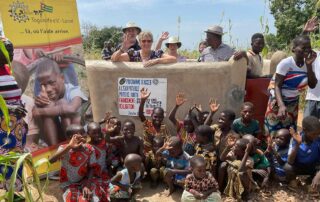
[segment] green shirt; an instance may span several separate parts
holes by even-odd
[[[270,166],[270,164],[268,160],[265,155],[256,153],[252,156],[250,157],[253,159],[254,163],[254,169],[265,169]]]
[[[254,136],[257,136],[260,131],[259,124],[260,123],[256,120],[252,119],[251,122],[247,125],[246,125],[242,122],[242,118],[237,118],[239,119],[234,120],[232,127],[233,130],[237,133],[241,135],[241,136],[246,134],[250,134]]]

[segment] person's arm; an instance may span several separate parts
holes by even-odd
[[[246,59],[248,65],[249,60],[246,52],[244,51],[236,51],[233,56],[234,56],[234,60],[236,61],[241,59],[244,58]]]
[[[71,149],[74,149],[80,147],[83,143],[83,137],[81,135],[75,134],[77,135],[73,135],[72,139],[70,141],[66,146],[59,150],[52,156],[49,158],[49,162],[52,163],[56,162],[59,159],[66,153]]]
[[[222,161],[226,161],[227,159],[227,155],[231,150],[231,149],[234,145],[236,141],[236,140],[232,138],[228,138],[227,141],[227,145],[223,151],[220,155],[220,160]]]
[[[210,112],[206,120],[205,121],[204,125],[209,125],[211,124],[213,115],[217,112],[220,106],[221,105],[217,103],[217,100],[213,100],[211,97],[209,101]]]
[[[311,189],[317,190],[319,188],[320,184],[320,171],[318,171],[312,181],[311,187],[313,188]]]
[[[144,88],[143,87],[140,91],[141,96],[140,99],[139,111],[138,114],[141,121],[142,122],[143,122],[147,119],[146,118],[144,115],[144,105],[146,101],[149,97],[151,93],[152,92],[148,92],[148,90]]]
[[[145,158],[144,149],[143,139],[142,141],[139,137],[139,154],[141,157],[144,163],[146,156]]]
[[[309,33],[314,31],[318,28],[319,24],[317,17],[318,16],[314,16],[314,17],[308,20],[303,29],[303,30],[302,34],[304,35],[308,35]]]
[[[170,147],[171,141],[169,140],[167,140],[162,147],[157,150],[155,155],[157,156],[155,157],[162,157],[162,153],[166,150],[168,150],[172,148],[171,145]]]
[[[247,144],[247,147],[245,151],[245,155],[243,157],[239,168],[239,172],[245,172],[246,170],[246,166],[247,160],[251,151],[253,146],[251,145],[254,143],[250,142]]]
[[[156,46],[155,50],[160,50],[162,45],[163,41],[167,40],[169,36],[169,32],[163,32],[158,41]]]
[[[300,134],[298,133],[291,127],[290,129],[290,133],[294,141],[295,139],[296,143],[290,150],[289,148],[288,157],[288,164],[292,165],[293,164],[294,164],[299,148],[299,147],[302,142],[302,138]]]
[[[306,59],[305,57],[305,61],[307,68],[308,85],[311,89],[315,88],[317,83],[317,79],[313,70],[313,66],[312,64],[315,60],[317,57],[317,53],[312,50],[307,57]]]
[[[158,58],[149,60],[143,64],[144,67],[148,67],[158,64],[166,64],[173,63],[177,62],[177,58],[176,57],[165,54],[162,54],[161,58]]]
[[[124,191],[128,191],[130,187],[129,185],[124,185],[120,183],[122,177],[122,173],[121,172],[117,172],[117,174],[113,177],[111,178],[111,182],[112,184],[117,186],[121,188],[120,189]]]
[[[57,101],[57,105],[49,107],[39,108],[34,108],[33,110],[33,114],[35,117],[44,116],[50,117],[61,116],[66,116],[76,114],[82,103],[82,101],[81,97],[74,97],[70,103],[58,103]]]
[[[127,52],[128,50],[135,42],[131,42],[128,37],[129,36],[125,35],[123,42],[121,46],[117,51],[112,54],[111,59],[112,62],[129,61],[130,61],[130,60],[129,56]]]
[[[172,110],[169,115],[169,120],[176,126],[178,126],[178,121],[175,116],[176,116],[176,113],[179,107],[187,101],[187,99],[185,99],[185,95],[182,93],[178,93],[176,96],[176,104],[174,108]]]
[[[284,117],[286,116],[286,112],[287,110],[282,98],[282,94],[281,90],[285,76],[281,75],[276,73],[275,78],[275,95],[277,103],[277,104],[279,107],[278,113],[277,116],[280,117]]]

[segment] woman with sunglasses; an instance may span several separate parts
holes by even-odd
[[[129,49],[130,45],[130,43],[127,38],[128,37],[125,37],[123,42],[121,48],[113,54],[111,58],[112,62],[142,62],[144,67],[149,67],[158,64],[164,64],[173,63],[177,62],[177,61],[176,57],[165,54],[162,50],[157,50],[155,51],[151,49],[153,41],[153,37],[152,33],[147,31],[142,31],[138,36],[139,43],[142,49],[137,51]]]

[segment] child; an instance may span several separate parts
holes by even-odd
[[[144,161],[145,157],[143,150],[143,141],[138,137],[134,135],[135,133],[135,126],[134,122],[130,120],[128,120],[124,121],[124,122],[122,130],[123,136],[119,136],[111,137],[110,134],[114,133],[114,131],[117,127],[117,126],[110,123],[106,126],[106,135],[105,137],[107,142],[114,143],[121,145],[120,155],[123,160],[128,154],[133,153],[140,155]]]
[[[232,127],[234,131],[242,136],[245,134],[250,134],[256,137],[257,137],[260,131],[259,127],[259,123],[257,120],[253,119],[254,111],[254,105],[250,102],[244,102],[241,108],[241,117],[235,120],[234,121]]]
[[[107,155],[107,149],[108,151],[107,145],[105,140],[102,136],[100,124],[95,122],[90,122],[87,126],[88,134],[90,138],[89,144],[90,143],[92,145],[95,150],[96,159],[101,171],[101,177],[104,181],[109,180],[109,175],[107,169],[106,163]]]
[[[167,159],[166,163],[166,167],[163,174],[165,183],[169,186],[169,191],[168,196],[172,194],[173,193],[175,188],[174,185],[178,185],[182,187],[184,186],[184,182],[186,175],[190,173],[189,166],[190,168],[190,162],[189,164],[190,157],[187,153],[183,151],[182,146],[183,144],[181,140],[177,137],[172,136],[156,153],[156,155]]]
[[[248,64],[247,77],[249,78],[253,78],[262,76],[263,63],[263,59],[261,55],[258,54],[263,50],[263,49],[265,45],[264,37],[263,34],[259,33],[255,33],[251,38],[251,47],[252,49],[247,51]]]
[[[117,173],[111,180],[110,187],[110,191],[111,201],[131,201],[131,200],[138,191],[142,188],[140,182],[142,174],[141,168],[142,162],[142,157],[136,154],[129,154],[125,157],[124,164],[125,168]]]
[[[107,142],[107,158],[106,162],[107,166],[109,169],[110,174],[115,175],[117,171],[117,170],[121,169],[122,166],[121,161],[121,155],[120,153],[121,143],[117,142]],[[117,118],[116,117],[112,117],[110,113],[108,111],[105,118],[99,123],[101,124],[105,123],[105,127],[101,130],[105,133],[107,128],[109,124],[115,127],[113,132],[110,132],[110,137],[114,138],[115,137],[121,136],[120,131],[121,133],[121,121]]]
[[[205,159],[206,163],[206,168],[214,177],[216,174],[216,168],[217,158],[215,150],[213,144],[213,132],[211,128],[209,126],[205,125],[200,125],[196,130],[196,139],[197,145],[196,143],[195,150],[196,150],[195,155],[197,155],[201,156]]]
[[[288,157],[289,144],[291,136],[289,130],[287,129],[281,129],[277,131],[277,132],[274,139],[275,140],[272,144],[271,140],[268,146],[267,152],[271,154],[271,158],[273,173],[274,178],[282,182],[286,181],[286,177],[284,169],[284,165],[287,163]]]
[[[214,141],[214,146],[216,149],[217,154],[219,157],[227,145],[227,141],[230,136],[236,136],[236,134],[232,129],[231,127],[233,122],[235,118],[235,113],[231,110],[225,110],[220,113],[217,124],[211,125],[212,130],[213,130]],[[213,114],[218,110],[219,106],[216,102],[210,102],[210,105],[211,111],[205,123],[205,125],[209,125],[211,121]]]
[[[253,168],[252,172],[253,178],[255,181],[259,182],[261,187],[263,188],[266,187],[269,181],[269,178],[271,171],[270,163],[264,154],[261,150],[257,149],[257,144],[259,140],[253,136],[249,134],[243,136],[243,139],[247,139],[252,145],[252,149],[249,156],[253,161]]]
[[[193,108],[190,109],[188,114],[186,116],[183,121],[180,121],[176,119],[176,113],[179,107],[185,103],[187,101],[183,93],[178,93],[176,97],[176,104],[174,108],[172,110],[169,115],[169,120],[175,125],[177,130],[178,136],[183,142],[183,150],[189,154],[189,155],[193,155],[195,151],[194,147],[195,145],[196,135],[194,131],[197,126],[196,123],[196,118],[194,114],[192,114],[192,110]]]
[[[228,173],[228,178],[227,185],[224,190],[224,193],[228,196],[233,197],[239,200],[243,199],[247,199],[252,187],[251,183],[252,181],[251,169],[253,168],[253,163],[249,156],[252,149],[252,144],[246,139],[237,139],[239,140],[228,139],[228,144],[227,146],[221,155],[220,159],[227,162],[222,163],[219,169],[219,176],[225,173],[226,169]],[[223,186],[222,182],[219,186]],[[220,190],[224,188],[221,187]]]
[[[315,190],[319,186],[320,182],[320,173],[317,167],[320,161],[320,140],[319,136],[320,132],[320,123],[317,118],[312,116],[308,116],[303,119],[302,124],[302,129],[303,131],[299,133],[295,132],[293,128],[290,129],[290,133],[292,138],[289,148],[288,157],[288,162],[284,167],[287,178],[290,183],[288,184],[293,188],[297,188],[297,184],[294,178],[298,175],[309,175],[313,178],[311,188]]]
[[[142,88],[140,92],[141,94],[141,100],[139,108],[139,116],[142,123],[143,121],[143,134],[144,150],[145,154],[151,150],[152,150],[152,143],[153,137],[157,136],[161,136],[167,140],[169,136],[166,126],[163,122],[164,116],[164,112],[163,108],[159,107],[154,108],[152,113],[151,116],[152,121],[148,120],[144,115],[144,105],[149,96],[150,96],[151,92],[148,92],[146,88]]]
[[[165,163],[164,163],[162,158],[156,157],[156,153],[164,144],[164,138],[160,136],[157,136],[153,138],[152,147],[152,151],[148,152],[146,158],[146,163],[147,171],[149,171],[151,179],[151,188],[155,188],[158,184],[158,180],[164,177],[160,175],[163,174],[164,167]]]
[[[181,200],[183,202],[189,202],[193,201],[195,202],[200,200],[206,202],[213,202],[211,201],[217,202],[222,201],[220,196],[218,184],[215,179],[210,172],[206,171],[206,162],[204,158],[200,156],[193,156],[190,161],[192,172],[191,174],[187,175],[185,182],[185,189],[182,195]]]
[[[84,131],[83,127],[79,125],[72,124],[67,127],[66,134],[68,139],[70,140],[68,144],[64,144],[59,147],[56,153],[49,159],[50,163],[53,163],[60,159],[61,159],[60,181],[60,186],[63,192],[63,197],[64,201],[69,201],[71,202],[81,200],[89,201],[94,200],[98,198],[102,201],[108,201],[107,190],[103,190],[103,187],[97,186],[98,189],[90,190],[90,183],[86,182],[86,178],[90,179],[93,174],[100,175],[100,170],[95,157],[95,153],[94,148],[90,145],[86,143],[86,139],[84,135]]]
[[[44,137],[42,137],[49,146],[58,144],[65,139],[64,135],[67,126],[71,124],[80,124],[80,110],[81,106],[87,99],[85,95],[81,91],[79,86],[74,86],[69,83],[65,84],[63,75],[58,65],[54,60],[46,59],[39,63],[36,74],[36,79],[41,83],[41,92],[35,99],[36,106],[32,112],[34,117],[40,121],[40,127],[43,131]]]

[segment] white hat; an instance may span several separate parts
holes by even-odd
[[[180,48],[182,44],[178,39],[177,37],[173,36],[171,36],[166,44],[165,44],[168,49],[170,43],[171,44],[177,44],[178,48]]]
[[[138,31],[138,35],[141,31],[141,29],[136,23],[132,22],[128,22],[124,28],[121,30],[124,32],[127,30],[125,29],[132,28],[136,28]]]
[[[208,27],[208,29],[204,32],[209,33],[210,33],[218,35],[223,35],[223,28],[221,26],[216,25]]]

